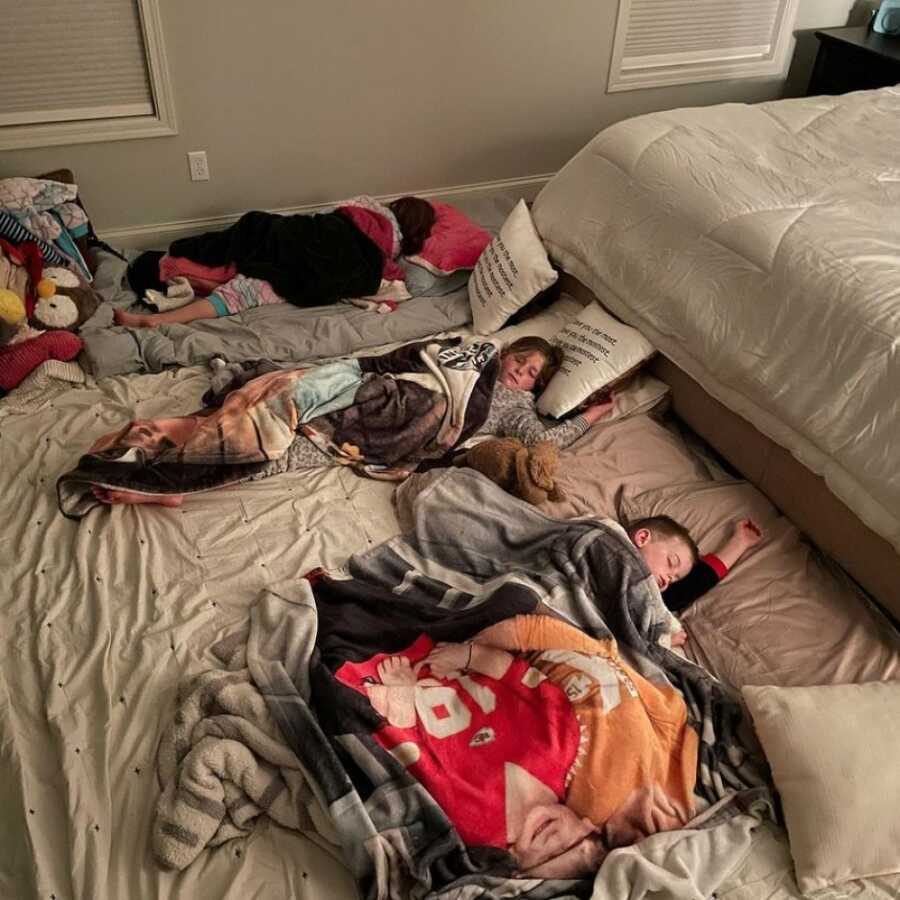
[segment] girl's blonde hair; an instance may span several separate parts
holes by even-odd
[[[543,355],[545,362],[536,380],[533,392],[540,393],[563,363],[563,351],[543,338],[536,336],[525,336],[516,340],[504,348],[503,355],[510,353],[523,353],[538,352]]]

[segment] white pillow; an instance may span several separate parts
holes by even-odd
[[[564,361],[539,398],[536,407],[541,414],[558,417],[572,410],[593,393],[611,385],[633,372],[655,353],[653,345],[637,330],[620,322],[607,313],[596,303],[591,303],[557,335],[554,341],[564,350]]]
[[[900,681],[802,687],[745,686],[742,691],[780,793],[799,887],[805,893],[857,878],[900,872]]]
[[[524,200],[520,199],[495,237],[480,256],[469,281],[469,297],[472,310],[474,331],[482,335],[492,334],[519,309],[556,281],[558,274],[551,266],[545,249],[538,235]]]
[[[494,333],[493,338],[506,347],[522,337],[541,337],[551,343],[561,329],[578,315],[583,308],[583,303],[565,293],[563,293],[545,309],[513,325],[506,325]]]

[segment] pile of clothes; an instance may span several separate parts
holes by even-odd
[[[86,212],[78,202],[76,185],[45,178],[14,177],[0,180],[0,395],[17,387],[33,372],[49,361],[66,362],[74,359],[82,349],[82,341],[74,332],[96,309],[96,297],[89,286],[92,276],[86,253],[91,227]]]

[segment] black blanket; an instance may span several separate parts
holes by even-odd
[[[383,256],[380,248],[348,219],[338,213],[284,216],[258,211],[245,213],[235,224],[224,230],[178,240],[170,245],[169,254],[209,266],[235,264],[239,272],[247,276],[267,280],[278,294],[295,305],[306,307],[322,305],[342,299],[372,295],[378,291],[383,269]]]

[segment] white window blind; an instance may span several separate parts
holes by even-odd
[[[0,0],[0,147],[30,146],[174,133],[174,117],[163,53],[156,0]]]
[[[784,71],[798,0],[620,0],[609,83],[610,91],[729,78],[774,75]]]

